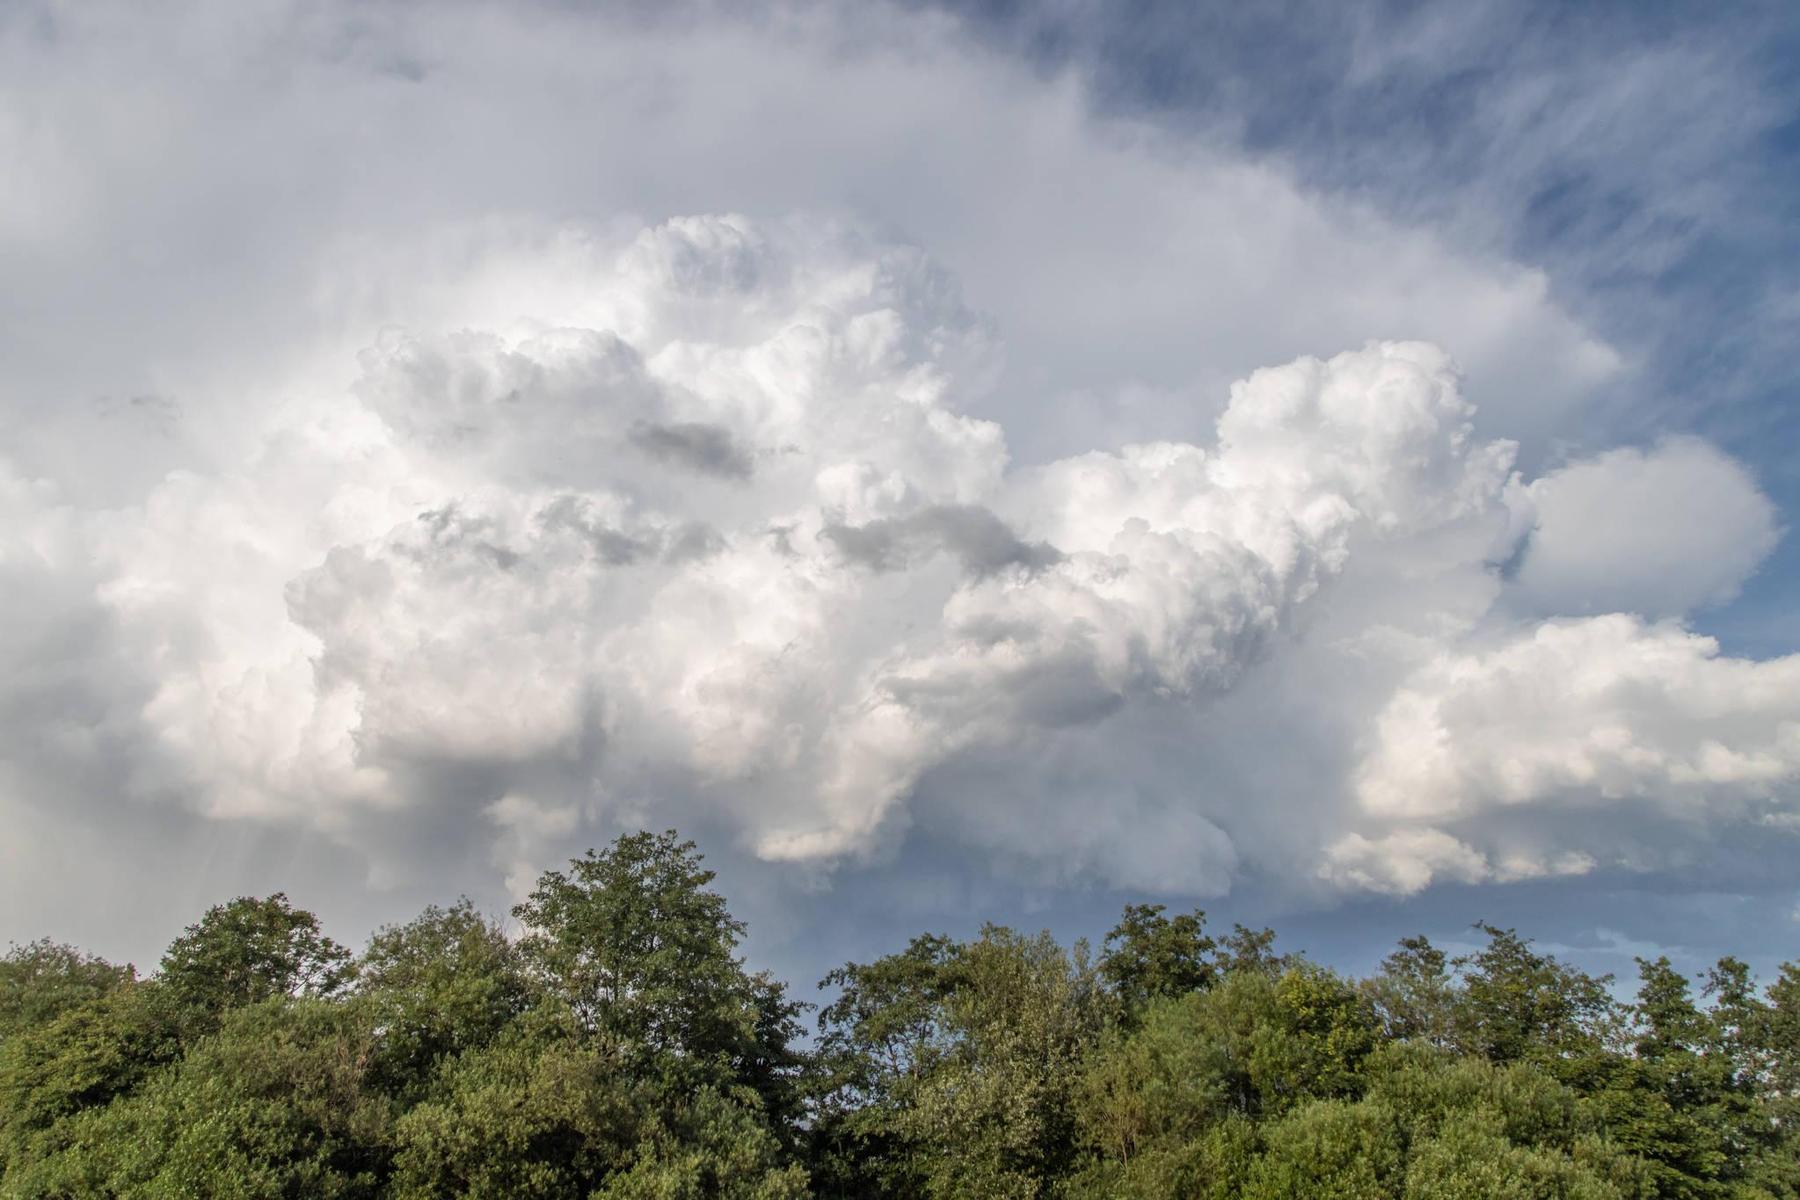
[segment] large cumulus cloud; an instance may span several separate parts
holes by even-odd
[[[1097,109],[1091,80],[982,51],[954,21],[910,6],[608,6],[314,2],[24,4],[0,12],[0,342],[0,937],[53,933],[141,959],[221,894],[286,886],[350,936],[462,889],[489,905],[541,866],[627,826],[676,824],[701,839],[757,930],[807,945],[833,919],[860,956],[879,917],[916,927],[967,907],[1013,920],[1026,894],[1116,912],[1107,884],[1140,894],[1314,897],[1648,868],[1689,887],[1727,844],[1772,862],[1788,852],[1793,783],[1780,772],[1789,686],[1779,664],[1738,661],[1697,636],[1780,535],[1756,477],[1702,442],[1646,439],[1638,364],[1594,336],[1584,299],[1452,222],[1422,227],[1302,184],[1309,166]],[[1666,661],[1698,680],[1757,679],[1731,714],[1697,706]],[[1407,194],[1464,195],[1421,159],[1393,180]],[[1672,767],[1734,756],[1772,768],[1682,781]],[[1572,662],[1620,686],[1565,689]]]
[[[1611,805],[1673,828],[1792,824],[1800,687],[1791,662],[1736,662],[1682,627],[1620,616],[1532,623],[1509,596],[1540,581],[1571,519],[1558,508],[1571,482],[1678,461],[1729,474],[1730,462],[1687,443],[1647,460],[1606,456],[1525,484],[1510,443],[1482,438],[1450,357],[1427,343],[1388,342],[1257,371],[1231,388],[1210,443],[1152,442],[1013,467],[1002,427],[967,414],[991,376],[995,335],[923,253],[831,222],[676,219],[619,242],[572,232],[548,234],[506,269],[561,308],[494,328],[390,330],[359,354],[355,382],[274,409],[252,455],[236,470],[171,472],[139,505],[76,512],[43,485],[8,475],[6,565],[24,586],[70,595],[63,623],[8,653],[36,667],[9,679],[9,705],[46,745],[58,728],[106,738],[132,796],[221,820],[276,822],[354,845],[380,878],[407,879],[456,842],[517,883],[568,846],[644,820],[717,828],[758,858],[827,867],[893,851],[913,826],[1050,874],[1176,894],[1217,894],[1244,872],[1292,871],[1307,886],[1411,892],[1436,879],[1491,881],[1641,864],[1560,826],[1511,820],[1517,813]],[[12,758],[14,795],[26,794],[56,767],[40,753]],[[1728,532],[1739,560],[1767,551],[1767,520]],[[87,715],[69,726],[29,703],[55,694]],[[1308,765],[1285,779],[1254,768],[1279,755]]]

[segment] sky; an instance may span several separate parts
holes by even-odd
[[[502,913],[541,871],[630,829],[675,827],[698,841],[749,931],[748,955],[801,985],[925,930],[971,933],[983,919],[1097,939],[1132,902],[1278,928],[1287,947],[1357,971],[1415,932],[1458,949],[1476,919],[1511,925],[1591,970],[1631,975],[1634,956],[1667,954],[1689,972],[1733,952],[1765,971],[1800,954],[1800,542],[1793,347],[1800,322],[1800,19],[1787,4],[949,4],[609,5],[238,0],[157,5],[14,0],[0,11],[0,655],[0,940],[53,936],[144,967],[211,902],[284,889],[346,943],[459,894]]]

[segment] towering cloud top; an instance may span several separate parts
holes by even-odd
[[[73,512],[45,485],[6,474],[0,556],[45,628],[6,686],[32,752],[16,756],[25,788],[96,754],[122,762],[119,783],[145,802],[309,828],[363,849],[378,872],[402,877],[452,846],[474,848],[518,881],[573,843],[643,821],[723,831],[758,857],[831,866],[890,851],[912,823],[1036,870],[1177,894],[1217,894],[1245,871],[1284,874],[1301,886],[1412,892],[1438,878],[1478,881],[1655,864],[1732,822],[1792,827],[1800,762],[1800,664],[1732,661],[1682,627],[1558,606],[1577,593],[1665,614],[1729,591],[1772,543],[1768,506],[1740,466],[1693,442],[1571,464],[1531,485],[1515,475],[1513,445],[1481,438],[1451,359],[1427,343],[1387,342],[1262,370],[1233,385],[1209,445],[1156,441],[1011,468],[1004,429],[967,411],[992,375],[993,332],[923,254],[825,221],[671,220],[617,246],[576,231],[539,238],[468,285],[509,279],[508,297],[557,301],[488,328],[391,330],[361,353],[356,381],[269,410],[243,465],[170,473],[140,504]],[[1600,505],[1699,474],[1728,480],[1717,570],[1651,597],[1572,550],[1578,498]],[[1631,812],[1630,840],[1557,813]]]

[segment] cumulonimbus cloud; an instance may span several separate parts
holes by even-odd
[[[282,820],[403,860],[409,828],[435,823],[471,830],[517,878],[586,824],[692,820],[724,829],[766,860],[830,863],[881,851],[903,835],[929,782],[976,762],[1030,771],[1074,747],[1105,766],[1105,809],[1082,787],[967,797],[956,836],[1131,886],[1198,894],[1223,890],[1237,870],[1302,865],[1328,887],[1411,892],[1436,879],[1499,880],[1593,869],[1604,846],[1525,847],[1497,814],[1532,805],[1634,805],[1665,821],[1750,821],[1785,811],[1800,753],[1800,676],[1791,662],[1740,663],[1684,629],[1619,616],[1521,626],[1504,614],[1502,570],[1548,501],[1516,477],[1511,443],[1479,438],[1451,358],[1428,343],[1389,342],[1258,371],[1232,387],[1212,444],[1143,443],[1013,468],[1002,428],[964,411],[992,355],[993,333],[924,254],[826,222],[683,218],[646,230],[610,257],[566,236],[531,260],[581,297],[573,315],[493,329],[391,331],[363,352],[354,387],[295,407],[240,470],[173,473],[140,506],[74,515],[10,479],[8,559],[78,590],[137,682],[91,698],[130,737],[129,787],[222,818]],[[1282,754],[1278,741],[1228,744],[1200,732],[1268,662],[1299,656],[1340,683],[1356,710],[1313,721],[1297,693],[1288,738],[1332,742],[1346,767],[1300,796],[1201,784],[1227,757]]]

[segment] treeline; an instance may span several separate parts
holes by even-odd
[[[381,931],[354,957],[281,895],[223,903],[186,930],[149,978],[46,941],[12,949],[0,963],[0,1196],[17,1197],[759,1198],[808,1197],[1479,1198],[1800,1197],[1800,964],[1764,988],[1728,957],[1695,989],[1664,960],[1642,961],[1635,1003],[1506,930],[1483,926],[1484,948],[1454,959],[1421,938],[1404,940],[1375,975],[1358,981],[1276,950],[1272,933],[1240,929],[1215,941],[1200,916],[1132,906],[1097,953],[991,925],[969,942],[924,935],[895,955],[833,971],[816,1011],[737,957],[742,933],[693,847],[672,833],[631,835],[545,875],[515,915],[517,937],[463,903]]]

